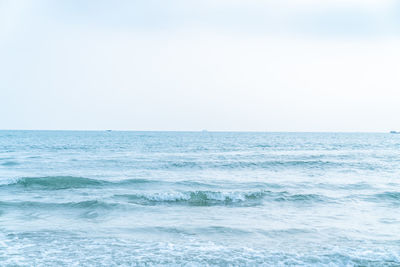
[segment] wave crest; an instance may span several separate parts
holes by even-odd
[[[94,186],[101,185],[105,183],[105,181],[96,180],[87,178],[70,176],[49,176],[45,177],[24,177],[19,179],[14,183],[8,185],[13,185],[22,186],[28,188],[39,188],[52,190],[65,189],[78,188],[90,186]]]
[[[45,177],[24,177],[12,180],[5,183],[0,186],[21,186],[25,188],[33,189],[50,190],[55,190],[68,189],[81,188],[101,186],[108,185],[108,186],[115,185],[127,186],[132,185],[152,183],[163,183],[160,181],[141,179],[129,179],[115,182],[96,179],[92,179],[88,178],[71,176],[47,176]]]
[[[164,192],[142,193],[115,195],[114,197],[126,200],[131,203],[142,205],[176,204],[182,204],[200,206],[225,205],[240,205],[249,206],[260,205],[264,201],[276,201],[280,202],[284,201],[289,202],[307,202],[324,201],[324,197],[319,195],[311,194],[290,194],[286,191],[282,192],[273,192],[265,190],[259,190],[261,191],[243,192],[239,191],[233,192],[199,191],[175,192]]]

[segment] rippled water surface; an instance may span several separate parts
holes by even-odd
[[[225,133],[203,132],[114,132],[42,131],[0,131],[0,266],[90,266],[177,265],[182,266],[233,265],[358,266],[400,266],[400,135],[391,134],[323,133]]]

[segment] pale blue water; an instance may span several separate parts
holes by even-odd
[[[400,266],[400,135],[389,134],[293,133],[224,133],[202,132],[113,132],[43,131],[0,131],[0,266],[133,266],[137,265],[220,266],[288,265],[303,266]]]

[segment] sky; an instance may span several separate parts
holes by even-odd
[[[204,129],[211,131],[288,131],[383,132],[400,129],[400,1],[391,0],[114,0],[0,0],[0,129],[103,130],[159,130],[196,131]]]

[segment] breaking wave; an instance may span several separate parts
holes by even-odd
[[[312,194],[291,194],[285,191],[283,192],[275,192],[264,190],[260,190],[258,191],[243,192],[241,191],[226,192],[214,191],[195,191],[173,192],[140,193],[115,195],[116,198],[123,199],[131,203],[143,205],[175,204],[201,206],[226,205],[232,205],[247,206],[260,205],[265,201],[292,202],[315,202],[328,200],[323,196]]]
[[[46,177],[26,177],[20,178],[13,182],[5,185],[10,186],[21,186],[27,188],[35,188],[52,190],[63,189],[78,188],[92,186],[96,186],[104,184],[104,181],[80,177],[66,176],[50,176]]]
[[[47,176],[45,177],[25,177],[11,180],[0,186],[18,186],[30,189],[55,190],[81,188],[101,186],[110,185],[123,185],[136,184],[151,183],[158,182],[153,180],[139,179],[131,179],[119,181],[115,182],[81,177],[67,176]]]

